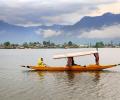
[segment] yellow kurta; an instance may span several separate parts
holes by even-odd
[[[37,65],[38,63],[38,66],[45,66],[41,58],[39,58],[38,61]]]

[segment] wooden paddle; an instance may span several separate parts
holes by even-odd
[[[26,66],[22,65],[20,66],[23,67],[30,68],[30,66]]]

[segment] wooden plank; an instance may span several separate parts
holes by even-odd
[[[67,53],[61,54],[57,54],[53,56],[54,59],[58,59],[62,58],[73,57],[81,56],[90,55],[96,53],[98,53],[98,51],[86,51],[84,52],[79,52]]]

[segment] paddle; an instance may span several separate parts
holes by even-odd
[[[120,64],[114,64],[114,66],[119,66]]]
[[[21,67],[26,67],[23,65],[21,65]]]
[[[120,64],[116,64],[117,66],[120,65]]]
[[[30,68],[30,66],[26,66],[22,65],[20,66],[23,67]]]

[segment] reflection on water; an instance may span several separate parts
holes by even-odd
[[[70,82],[74,80],[75,74],[74,72],[68,71],[67,70],[66,74],[68,78],[69,83]]]
[[[53,65],[58,64],[58,65],[62,65],[67,62],[62,60],[58,61],[58,60],[53,61],[51,57],[55,53],[62,52],[79,51],[79,49],[66,49],[68,50],[60,49],[55,49],[49,50],[45,49],[39,50],[0,50],[0,100],[120,100],[120,66],[106,70],[102,71],[86,72],[81,72],[65,71],[61,72],[57,71],[56,72],[42,71],[35,71],[20,67],[20,65],[24,65],[22,64],[28,65],[32,65],[36,64],[37,59],[40,55],[41,56],[45,59],[45,63],[48,62],[47,64]],[[108,64],[110,63],[112,64],[119,63],[120,55],[120,49],[99,49],[100,55],[100,63],[104,64]],[[85,57],[81,58],[80,60],[80,64],[84,65],[85,64],[89,62],[95,63],[90,59],[93,57]],[[78,59],[77,59],[76,57],[77,61],[79,61]]]
[[[92,72],[92,73],[94,77],[93,81],[97,83],[98,81],[99,83],[100,75],[102,72],[100,71],[95,71],[97,72]]]
[[[98,83],[100,79],[100,74],[104,73],[108,73],[111,71],[100,71],[86,72],[80,72],[72,71],[58,72],[52,72],[54,71],[50,72],[38,71],[28,71],[31,72],[37,72],[37,74],[38,74],[40,78],[46,78],[44,76],[48,75],[46,74],[49,73],[54,74],[52,73],[57,74],[59,73],[60,75],[59,76],[55,75],[56,77],[53,78],[58,78],[59,80],[59,77],[63,77],[63,75],[62,75],[64,72],[65,76],[64,77],[66,77],[65,80],[66,81],[69,83],[72,83],[72,85],[74,85],[73,82],[75,81],[75,76],[76,78],[79,73],[79,81],[82,76],[83,78],[83,74],[87,74],[89,77],[90,78],[92,79],[90,80],[96,83]]]
[[[56,72],[38,71],[25,71],[22,73],[28,73],[29,76],[27,77],[31,78],[29,77],[34,78],[30,75],[37,74],[40,81],[44,81],[43,87],[47,87],[42,90],[43,91],[49,91],[49,95],[50,94],[52,95],[48,97],[52,99],[53,100],[57,100],[55,99],[62,100],[60,99],[71,100],[77,100],[81,99],[86,100],[107,100],[108,97],[107,96],[109,95],[109,100],[113,100],[114,98],[109,93],[109,90],[112,91],[112,85],[109,85],[113,83],[113,88],[115,83],[114,81],[118,79],[116,79],[111,83],[110,79],[114,77],[113,76],[111,76],[115,74],[116,78],[119,74],[120,76],[120,73],[118,72],[109,71],[105,70],[106,71],[102,71],[86,72],[74,72],[70,71],[60,72]],[[106,91],[107,91],[107,93],[103,92]],[[116,93],[118,94],[117,91]],[[117,97],[119,97],[118,95]]]

